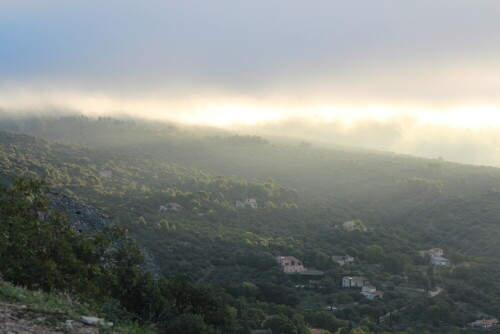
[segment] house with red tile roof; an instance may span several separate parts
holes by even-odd
[[[284,273],[301,273],[306,271],[306,268],[305,268],[300,260],[292,256],[277,256],[276,259],[281,268]]]
[[[498,320],[496,318],[492,318],[492,319],[485,320],[487,319],[477,320],[471,323],[469,323],[469,326],[474,327],[490,328],[498,324]]]

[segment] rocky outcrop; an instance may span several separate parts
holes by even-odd
[[[49,199],[49,204],[50,208],[67,216],[68,221],[72,227],[82,233],[91,234],[102,231],[106,228],[115,225],[110,221],[108,216],[102,213],[97,209],[87,204],[76,201],[68,196],[54,192],[47,195]]]
[[[78,334],[97,334],[101,333],[101,329],[94,325],[88,324],[81,321],[68,321],[64,322],[65,316],[63,313],[45,311],[29,305],[17,304],[0,302],[0,333],[13,334],[35,333],[40,334],[63,334],[67,333]],[[105,333],[110,333],[114,331],[109,330]]]
[[[52,210],[60,212],[66,216],[70,225],[81,233],[91,235],[94,233],[101,232],[107,228],[114,226],[109,217],[90,205],[76,201],[68,196],[60,193],[53,192],[48,194],[49,206]],[[160,268],[153,254],[147,248],[140,246],[141,251],[144,258],[144,263],[139,266],[143,271],[149,271],[157,279],[161,274]],[[115,245],[113,246],[117,247],[120,245]]]

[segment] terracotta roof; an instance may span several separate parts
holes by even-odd
[[[354,277],[350,277],[352,281],[358,283],[362,283],[366,281],[367,282],[368,280],[364,277],[356,276],[352,276]]]
[[[481,323],[487,325],[493,325],[498,323],[498,320],[495,318],[491,319],[486,320],[486,319],[478,320],[475,322]]]

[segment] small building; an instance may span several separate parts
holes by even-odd
[[[258,206],[257,202],[255,198],[250,198],[248,199],[244,202],[245,206],[249,206],[250,207],[253,209],[257,209],[258,207]]]
[[[367,278],[359,276],[346,276],[348,277],[344,277],[342,281],[342,287],[346,288],[355,287],[362,287],[368,284],[369,282]]]
[[[332,256],[331,259],[335,262],[342,266],[346,264],[349,264],[354,262],[354,258],[352,256],[346,255],[344,256]]]
[[[450,265],[450,261],[446,258],[443,256],[444,252],[442,248],[430,248],[432,249],[419,251],[420,255],[423,256],[429,255],[431,257],[431,261],[430,261],[432,265],[441,266],[446,266]]]
[[[432,257],[442,257],[444,254],[444,252],[442,248],[432,248],[428,250],[423,250],[419,252],[422,256],[428,255]]]
[[[160,206],[159,210],[163,212],[180,212],[184,210],[184,209],[180,204],[176,203],[168,203],[165,205]]]
[[[441,257],[432,257],[431,259],[431,263],[432,265],[441,266],[447,266],[451,263],[450,262],[447,258]]]
[[[494,318],[486,320],[486,319],[479,320],[469,323],[469,326],[474,327],[479,327],[487,329],[493,327],[493,326],[498,324],[498,320],[495,318]]]
[[[351,221],[347,221],[343,223],[342,224],[342,228],[348,230],[353,230],[356,225],[356,221],[352,220]]]
[[[362,292],[374,292],[376,291],[376,287],[371,285],[367,285],[362,287]]]
[[[112,172],[110,171],[99,171],[98,173],[101,178],[111,178],[112,176]]]
[[[444,252],[442,248],[431,248],[430,250],[429,248],[429,253],[435,256],[443,256],[444,254]]]
[[[235,204],[236,208],[243,209],[241,208],[249,207],[253,209],[257,209],[258,208],[258,204],[256,199],[254,198],[250,198],[243,201],[238,201],[240,200],[235,201]]]
[[[281,268],[284,273],[301,273],[306,271],[306,269],[303,265],[301,261],[296,258],[292,256],[277,256],[276,259]]]
[[[368,286],[363,286],[362,289],[361,294],[367,298],[368,299],[372,300],[378,298],[382,298],[384,294],[382,291],[378,291],[377,292],[376,287],[367,285]]]
[[[328,305],[322,308],[321,309],[321,310],[326,311],[334,311],[338,310],[338,308],[332,305]]]

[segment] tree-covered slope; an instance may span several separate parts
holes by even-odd
[[[257,137],[240,136],[203,129],[186,129],[160,124],[79,117],[53,119],[47,118],[0,123],[2,127],[56,140],[40,139],[9,131],[0,131],[0,165],[5,181],[15,174],[45,178],[52,187],[103,209],[118,223],[126,227],[155,254],[165,275],[173,277],[176,273],[186,273],[197,282],[210,282],[227,292],[245,308],[259,308],[269,314],[284,312],[290,319],[295,311],[278,311],[260,303],[276,303],[303,310],[302,316],[313,326],[320,327],[320,316],[307,312],[319,310],[332,303],[339,307],[335,317],[355,322],[377,330],[434,330],[441,324],[456,329],[481,316],[500,316],[500,287],[495,283],[500,270],[498,237],[500,233],[500,170],[489,167],[467,166],[444,161],[372,152],[356,152],[304,144],[282,144]],[[320,281],[321,290],[293,288],[304,284],[303,278],[281,274],[274,257],[279,255],[293,255],[302,260],[307,267],[322,270],[326,274],[311,279]],[[358,292],[340,288],[341,277],[349,274],[369,276],[371,282],[386,291],[383,301],[364,301]],[[442,247],[453,265],[445,268],[432,267],[417,251],[432,247]],[[340,267],[332,261],[331,255],[354,255],[356,265]],[[366,229],[347,231],[338,226],[351,218],[361,220]],[[257,199],[258,209],[238,208],[236,203],[251,198]],[[169,202],[183,206],[178,212],[159,210]],[[385,322],[377,325],[383,315],[400,309],[391,319],[391,327]],[[331,319],[321,326],[333,330],[343,324]],[[442,288],[444,292],[430,298],[424,291]]]
[[[3,127],[14,129],[37,135],[75,142],[100,149],[102,153],[94,154],[92,163],[96,166],[92,175],[97,175],[97,169],[118,168],[112,181],[115,187],[129,187],[125,183],[139,175],[128,174],[120,180],[120,166],[110,166],[105,164],[116,160],[112,155],[101,150],[135,157],[146,165],[140,173],[145,173],[141,178],[142,184],[148,188],[165,189],[179,182],[172,174],[172,166],[177,166],[174,173],[186,174],[187,170],[178,166],[193,167],[211,174],[261,180],[264,184],[270,177],[281,185],[300,191],[300,197],[293,196],[293,190],[281,201],[296,202],[305,210],[312,209],[324,215],[333,210],[348,219],[353,214],[373,224],[393,227],[402,226],[432,242],[442,241],[473,255],[495,254],[499,251],[494,240],[498,237],[500,186],[500,170],[496,168],[469,166],[435,160],[379,153],[351,152],[337,149],[315,148],[308,145],[287,145],[277,144],[261,138],[219,134],[203,129],[185,129],[169,125],[114,120],[108,118],[65,117],[59,118],[39,118],[1,123]],[[259,194],[239,187],[228,198],[229,202],[240,198],[254,197]],[[183,178],[199,178],[195,187],[186,188],[186,181],[183,190],[195,191],[208,189],[199,186],[202,173]],[[212,187],[210,191],[213,195],[217,190]],[[166,175],[154,174],[159,170]],[[268,197],[261,201],[273,200]]]

